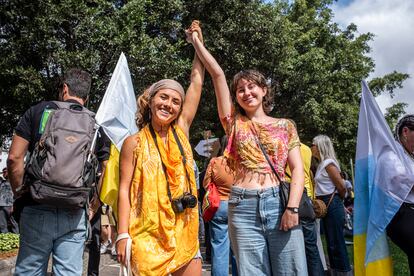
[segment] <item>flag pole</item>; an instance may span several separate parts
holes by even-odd
[[[351,172],[352,184],[354,187],[354,169],[353,160],[351,157],[350,160]]]

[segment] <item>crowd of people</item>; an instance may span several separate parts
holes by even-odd
[[[195,52],[189,86],[186,90],[175,80],[163,79],[152,84],[139,95],[136,123],[140,131],[125,140],[121,149],[118,206],[118,221],[114,221],[109,207],[102,208],[98,198],[100,186],[109,154],[108,138],[101,130],[97,131],[97,144],[94,149],[101,173],[94,194],[86,208],[65,208],[57,204],[39,203],[39,190],[34,190],[31,183],[38,181],[33,173],[30,179],[25,172],[24,158],[27,152],[35,152],[48,143],[42,139],[47,117],[60,107],[53,101],[41,102],[26,111],[15,130],[8,160],[10,183],[16,198],[15,208],[20,225],[20,246],[14,275],[37,275],[46,273],[49,256],[53,256],[53,271],[55,275],[80,275],[82,270],[82,255],[87,237],[88,219],[91,225],[89,275],[99,275],[99,255],[109,252],[135,275],[202,275],[199,229],[202,225],[196,190],[206,188],[212,181],[217,186],[220,202],[219,207],[206,227],[209,238],[205,240],[211,248],[211,274],[217,276],[228,275],[231,263],[231,275],[326,275],[328,262],[330,275],[352,275],[344,234],[345,217],[351,208],[344,208],[344,198],[352,205],[352,185],[340,167],[331,139],[325,135],[316,135],[309,147],[301,142],[294,122],[288,119],[270,117],[274,96],[265,76],[256,70],[243,70],[236,74],[228,87],[224,71],[205,46],[199,22],[195,20],[186,31],[187,41],[193,45]],[[221,140],[221,152],[210,160],[198,188],[195,179],[199,175],[194,168],[195,163],[190,142],[190,128],[200,102],[205,70],[210,74],[214,86],[219,117],[226,136]],[[83,112],[91,84],[90,74],[78,69],[67,70],[59,88],[59,100],[71,104],[71,109]],[[410,233],[400,223],[409,224],[412,207],[412,192],[387,230],[392,240],[406,252],[413,270],[413,246],[406,242]],[[298,210],[304,187],[310,199],[319,199],[325,203],[327,211],[324,216],[316,219],[300,219]],[[406,117],[398,124],[396,137],[410,156],[414,151],[414,118]],[[282,208],[279,192],[279,179],[289,180],[290,190],[286,208]],[[1,193],[1,230],[5,229],[4,220],[10,220],[11,206]],[[321,240],[321,231],[325,236],[328,259],[325,258]],[[75,143],[76,138],[70,135],[64,139],[69,143]],[[7,221],[6,228],[14,225]],[[2,176],[7,180],[7,170]]]

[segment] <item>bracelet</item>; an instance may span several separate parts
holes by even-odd
[[[285,208],[295,214],[298,214],[299,212],[299,208],[297,207],[287,207]]]
[[[130,239],[130,237],[129,233],[125,232],[127,233],[119,233],[115,242],[115,244],[119,241],[125,239]]]

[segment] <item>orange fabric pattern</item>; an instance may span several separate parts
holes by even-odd
[[[162,166],[160,155],[166,167],[172,198],[176,198],[189,191],[189,186],[186,176],[185,169],[187,170],[190,176],[190,182],[192,193],[196,196],[196,187],[193,166],[193,159],[191,147],[186,136],[178,126],[174,126],[184,150],[187,161],[185,168],[182,162],[182,157],[170,127],[166,144],[162,140],[157,133],[157,142],[161,153],[159,153],[152,137],[148,125],[138,133],[138,145],[134,152],[136,164],[130,192],[131,203],[129,233],[132,239],[132,249],[131,264],[134,275],[167,275],[175,271],[193,259],[199,249],[198,236],[198,207],[185,209],[183,213],[178,214],[174,213],[168,196],[166,180]]]
[[[227,159],[222,156],[218,156],[220,157],[215,157],[211,159],[207,168],[203,183],[205,189],[211,181],[215,183],[221,200],[228,200],[231,188],[234,183],[234,172],[230,168],[227,163]]]

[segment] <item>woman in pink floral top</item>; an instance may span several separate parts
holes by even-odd
[[[192,42],[199,56],[212,78],[215,90],[220,119],[229,139],[228,145],[224,154],[236,173],[235,180],[228,203],[229,231],[232,249],[236,257],[239,275],[307,275],[307,269],[302,229],[298,226],[299,220],[297,210],[303,190],[304,180],[303,167],[300,152],[300,142],[295,128],[289,120],[270,117],[273,97],[264,75],[254,70],[242,71],[234,76],[230,91],[227,85],[225,74],[215,59],[195,36]],[[279,182],[273,172],[259,146],[258,141],[262,144],[270,158],[280,178],[284,179],[284,171],[287,162],[293,174],[287,210],[282,210],[279,195]],[[189,32],[199,32],[200,28],[198,24],[193,24]]]

